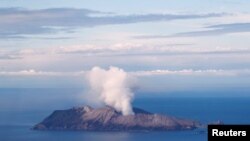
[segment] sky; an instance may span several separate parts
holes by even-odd
[[[45,0],[41,1],[27,0],[1,0],[0,11],[0,88],[85,88],[84,76],[87,71],[96,66],[107,69],[112,65],[123,69],[129,73],[138,77],[140,91],[145,92],[181,91],[196,90],[206,91],[211,89],[218,90],[234,90],[250,92],[250,11],[249,7],[250,1],[242,0],[157,0],[108,0],[102,1],[98,0]]]

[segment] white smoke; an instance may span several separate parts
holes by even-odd
[[[132,90],[135,85],[135,78],[127,73],[123,70],[119,68],[115,67],[111,67],[107,70],[103,69],[99,67],[93,67],[92,70],[87,73],[87,81],[89,82],[90,88],[90,93],[93,100],[93,96],[95,96],[95,100],[97,101],[101,101],[103,103],[116,109],[117,111],[122,112],[123,115],[127,115],[134,114],[133,111],[131,103],[133,100],[134,95],[132,91]]]

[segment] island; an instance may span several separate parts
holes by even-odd
[[[132,115],[124,115],[123,116],[121,112],[117,112],[114,108],[107,106],[100,108],[93,108],[89,106],[81,106],[77,107],[74,107],[70,109],[64,110],[57,110],[55,111],[41,122],[35,125],[32,129],[37,130],[66,130],[89,131],[160,131],[183,130],[192,130],[200,127],[202,125],[198,121],[176,118],[176,117],[159,114],[154,114],[138,108],[133,108],[134,114]]]

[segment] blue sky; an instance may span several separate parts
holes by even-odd
[[[202,1],[196,0],[129,0],[125,1],[111,0],[100,1],[94,0],[52,0],[35,1],[31,0],[2,0],[0,6],[0,88],[13,88],[20,87],[24,88],[43,87],[64,87],[75,88],[84,87],[84,73],[96,65],[105,68],[112,66],[119,67],[138,77],[142,91],[174,91],[198,89],[202,90],[235,88],[239,90],[249,89],[250,79],[250,18],[249,1],[241,0],[206,0]]]

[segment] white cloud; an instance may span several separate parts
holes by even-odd
[[[84,71],[74,72],[60,72],[44,71],[37,71],[33,69],[29,69],[29,70],[12,71],[0,71],[0,76],[76,76],[81,75],[85,73]]]
[[[116,44],[106,45],[96,45],[92,44],[78,45],[66,46],[58,47],[60,48],[53,50],[57,53],[87,53],[87,54],[91,53],[95,54],[97,53],[114,52],[126,51],[140,49],[144,49],[142,48],[146,46],[145,45],[137,43],[114,43]]]
[[[219,18],[212,18],[214,23],[221,24],[222,24],[229,23],[227,24],[233,23],[237,23],[235,22],[239,23],[250,22],[250,14],[248,13],[236,13],[232,14],[229,14]]]
[[[0,8],[1,15],[0,16],[1,19],[0,24],[1,28],[0,33],[0,37],[5,38],[26,38],[22,35],[37,35],[47,33],[53,34],[61,32],[69,32],[67,31],[75,32],[75,30],[72,30],[80,27],[85,28],[100,26],[105,25],[112,25],[125,24],[146,22],[169,21],[177,20],[184,19],[182,20],[193,19],[199,19],[215,17],[221,17],[226,15],[222,13],[194,14],[151,14],[141,14],[119,15],[110,15],[106,12],[102,12],[86,9],[62,8],[43,9],[37,10],[33,9],[9,8]]]
[[[79,54],[88,56],[105,55],[111,56],[122,55],[147,55],[158,54],[164,55],[186,54],[184,55],[193,54],[221,54],[230,53],[228,54],[235,53],[250,53],[250,48],[242,47],[234,48],[236,47],[225,47],[221,46],[211,47],[197,47],[192,45],[194,44],[191,43],[185,42],[177,44],[178,43],[146,43],[148,44],[129,42],[126,42],[122,43],[117,43],[106,45],[85,44],[79,45],[64,46],[47,48],[27,49],[22,49],[18,51],[11,51],[4,53],[8,55],[13,55],[21,57],[29,56],[34,55],[44,55],[42,54],[51,55],[60,55]]]
[[[185,69],[181,70],[161,70],[143,71],[139,71],[134,73],[134,75],[141,76],[147,76],[164,75],[191,75],[196,76],[207,75],[224,76],[236,76],[244,74],[250,74],[250,70],[220,70],[222,69],[217,70],[213,69],[205,70],[196,70],[188,69]]]
[[[126,69],[140,67],[143,71],[145,67],[149,69],[162,68],[174,69],[179,68],[197,69],[226,68],[233,64],[237,64],[237,66],[230,66],[233,69],[249,68],[249,60],[250,48],[231,46],[209,46],[209,44],[205,47],[199,47],[195,45],[186,43],[184,42],[179,44],[169,43],[151,43],[125,42],[126,41],[107,45],[85,44],[79,45],[44,48],[28,48],[16,50],[5,50],[2,55],[0,54],[0,71],[11,70],[25,70],[30,68],[37,70],[53,70],[72,71],[91,68],[96,65],[103,67],[107,67],[111,65],[122,67]]]
[[[198,70],[188,69],[185,69],[181,70],[155,70],[139,71],[135,71],[127,72],[132,75],[144,77],[144,76],[148,76],[167,75],[174,75],[193,76],[235,76],[246,75],[250,75],[250,71],[249,69],[235,70],[228,70],[216,69]],[[37,71],[33,69],[28,69],[30,70],[12,71],[0,71],[0,76],[62,76],[60,77],[67,76],[82,76],[86,74],[86,71],[65,72],[43,71]]]

